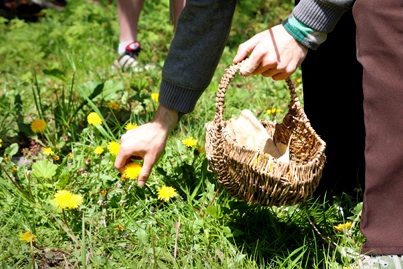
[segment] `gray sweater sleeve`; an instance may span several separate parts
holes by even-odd
[[[227,41],[231,27],[232,19],[236,4],[236,0],[188,0],[185,7],[180,16],[176,31],[162,71],[162,79],[159,96],[159,103],[164,106],[182,113],[190,113],[194,108],[196,103],[201,95],[208,86],[213,76]]]
[[[309,27],[317,31],[322,32],[328,33],[332,31],[342,15],[351,8],[355,1],[356,0],[301,0],[293,10],[291,15]]]

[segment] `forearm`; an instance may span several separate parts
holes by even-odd
[[[183,113],[187,113],[191,112],[200,96],[210,83],[227,41],[231,25],[234,10],[236,4],[236,0],[200,0],[196,1],[187,1],[186,5],[181,14],[173,41],[163,68],[162,81],[160,89],[159,102],[164,106]]]

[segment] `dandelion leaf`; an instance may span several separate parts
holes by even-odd
[[[32,173],[35,177],[39,178],[48,179],[52,178],[56,173],[57,167],[58,166],[54,164],[47,160],[42,160],[33,164],[32,169]]]

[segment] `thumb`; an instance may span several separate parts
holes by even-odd
[[[258,66],[258,64],[257,63],[253,63],[251,58],[247,58],[242,64],[241,69],[240,67],[240,72],[243,76],[247,76],[253,73],[253,72]]]

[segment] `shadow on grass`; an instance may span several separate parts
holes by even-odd
[[[273,207],[252,206],[238,201],[230,202],[230,208],[227,213],[231,220],[228,225],[232,231],[234,243],[244,252],[254,259],[259,265],[270,266],[278,265],[282,268],[295,268],[291,264],[298,268],[328,268],[329,264],[333,262],[343,263],[339,253],[335,249],[334,242],[339,243],[334,230],[333,225],[348,216],[358,202],[342,195],[332,199],[332,203],[325,198],[312,199],[299,205],[279,208]],[[339,211],[342,206],[345,210],[345,215],[341,216]],[[339,203],[334,200],[344,201]]]
[[[308,247],[316,245],[312,236],[312,229],[307,221],[305,222],[300,213],[296,212],[294,216],[287,219],[280,219],[272,209],[258,206],[250,206],[241,202],[231,202],[231,212],[228,212],[232,220],[229,224],[234,236],[235,244],[243,249],[249,256],[253,257],[260,264],[266,264],[274,259],[285,260],[294,250],[304,246]],[[311,259],[308,252],[306,256],[301,258],[301,262]]]

